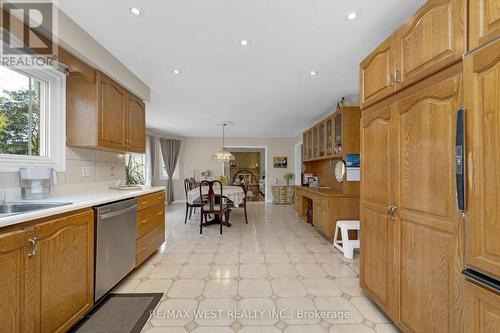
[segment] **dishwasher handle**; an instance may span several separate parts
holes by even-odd
[[[113,217],[136,210],[137,206],[138,205],[134,205],[124,209],[107,213],[101,214],[99,215],[99,219],[102,220]]]

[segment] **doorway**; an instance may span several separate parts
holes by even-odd
[[[302,146],[302,142],[295,144],[295,176],[294,174],[295,185],[299,185],[300,186],[302,182]]]

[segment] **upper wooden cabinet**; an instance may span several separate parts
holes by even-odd
[[[144,103],[132,94],[127,94],[126,105],[126,124],[126,144],[129,151],[141,153],[145,152],[146,146],[146,137],[145,126],[141,125],[145,123],[145,108]]]
[[[500,133],[498,129],[500,122],[500,39],[465,57],[464,66],[464,92],[466,123],[466,142],[471,143],[466,147],[468,164],[466,170],[470,170],[467,190],[466,237],[466,265],[494,277],[500,280],[500,200],[498,194],[500,190],[500,174],[499,170],[500,158]]]
[[[466,49],[466,36],[465,32],[466,12],[466,0],[429,0],[402,26],[397,30],[397,67],[396,80],[398,89],[420,80],[442,69],[455,62],[460,60]]]
[[[469,0],[469,40],[470,48],[472,49],[480,46],[491,40],[500,36],[500,0]]]
[[[465,31],[466,13],[466,0],[429,0],[398,29],[368,56],[360,65],[360,91],[361,107],[365,108],[406,87],[423,79],[460,60],[466,50],[466,35]]]
[[[74,146],[117,151],[128,151],[141,153],[145,152],[145,108],[144,103],[120,85],[102,73],[92,69],[76,59],[66,56],[70,60],[70,74],[67,79],[67,146]]]
[[[103,74],[98,71],[97,78],[98,100],[98,145],[107,148],[119,150],[126,146],[126,112],[125,107],[127,102],[125,89]]]
[[[391,94],[395,91],[396,55],[397,40],[395,34],[393,34],[371,53],[360,65],[360,92],[361,104],[365,106],[369,105]]]

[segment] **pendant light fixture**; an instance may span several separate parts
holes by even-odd
[[[225,150],[225,146],[224,142],[225,136],[225,127],[233,124],[233,122],[227,121],[219,124],[218,125],[222,127],[222,146],[221,150],[213,155],[213,159],[223,163],[235,160],[235,157],[229,152]]]

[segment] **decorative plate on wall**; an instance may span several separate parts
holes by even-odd
[[[338,160],[335,165],[335,177],[338,182],[343,182],[345,177],[346,169],[345,162],[342,160]]]

